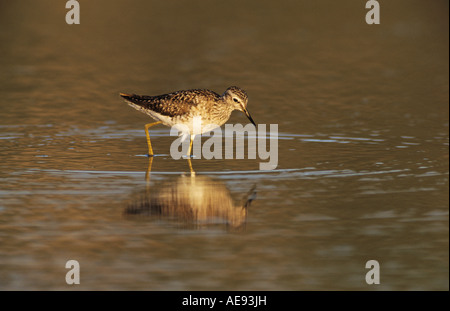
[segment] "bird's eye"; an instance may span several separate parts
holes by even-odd
[[[237,98],[233,98],[233,101],[237,103],[239,103],[239,100]]]

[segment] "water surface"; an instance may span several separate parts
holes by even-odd
[[[351,1],[240,2],[180,1],[163,2],[153,1],[109,1],[81,2],[81,25],[66,25],[64,5],[48,1],[18,1],[0,4],[0,82],[0,289],[5,290],[384,290],[448,290],[449,135],[448,6],[447,2],[399,1],[381,4],[381,25],[366,25],[364,5]],[[230,85],[238,85],[249,93],[249,110],[257,124],[278,124],[278,167],[271,171],[259,171],[260,159],[192,159],[193,177],[186,159],[174,160],[170,155],[171,138],[168,127],[152,127],[152,142],[156,157],[149,163],[144,127],[149,118],[127,106],[118,95],[119,91],[153,95],[189,88],[208,88],[221,93]],[[74,258],[81,265],[81,284],[75,287],[65,284],[65,263]],[[381,285],[367,285],[365,263],[374,258],[381,265]],[[229,123],[247,123],[245,115],[234,111]]]

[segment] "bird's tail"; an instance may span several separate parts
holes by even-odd
[[[121,97],[125,99],[127,101],[129,101],[135,103],[140,100],[140,96],[135,94],[119,93]]]
[[[149,96],[143,96],[134,94],[120,93],[119,93],[122,98],[124,98],[127,103],[128,104],[133,107],[139,110],[139,106],[140,108],[144,108],[147,107],[149,103],[148,98],[149,100]]]

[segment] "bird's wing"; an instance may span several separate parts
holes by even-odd
[[[120,94],[126,101],[134,104],[144,109],[153,111],[165,116],[177,116],[189,113],[193,106],[197,106],[202,100],[215,99],[221,97],[217,93],[207,90],[188,90],[155,96],[150,96],[131,94],[126,94],[122,93]]]

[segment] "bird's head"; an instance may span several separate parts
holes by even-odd
[[[255,122],[254,122],[249,113],[247,110],[248,97],[245,91],[240,88],[235,86],[230,86],[232,87],[227,88],[223,95],[222,95],[226,103],[230,105],[236,110],[238,110],[244,112],[252,124],[256,126]]]

